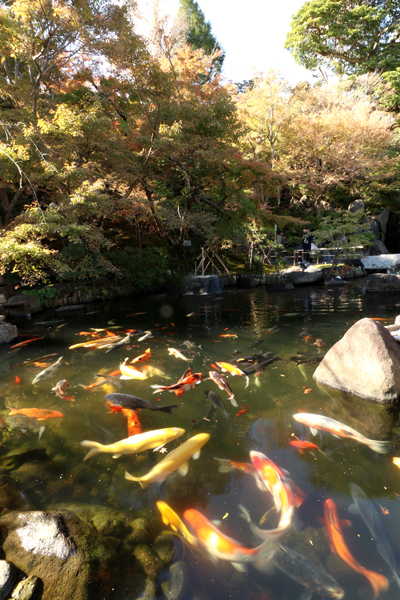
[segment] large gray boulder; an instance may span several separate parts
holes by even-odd
[[[376,292],[380,293],[395,292],[400,292],[400,275],[393,275],[382,273],[377,273],[368,276],[366,280],[365,286],[367,292]]]
[[[285,283],[289,283],[295,285],[303,285],[315,283],[323,279],[324,279],[325,275],[323,269],[319,269],[315,267],[311,266],[304,271],[299,269],[293,270],[287,271],[289,270],[284,271],[283,275],[283,279]]]
[[[361,258],[363,265],[365,270],[376,271],[380,271],[390,269],[397,269],[400,264],[400,254],[386,254],[382,255],[365,257]]]
[[[35,575],[43,581],[43,591],[42,600],[102,600],[108,597],[112,590],[113,572],[116,566],[116,555],[111,546],[95,531],[94,527],[84,523],[75,515],[68,511],[47,511],[19,512],[13,511],[0,516],[0,527],[8,533],[3,545],[3,551],[10,562],[27,575]]]
[[[14,296],[10,296],[5,306],[10,314],[16,316],[27,314],[31,314],[39,312],[43,310],[41,306],[40,300],[38,296],[34,295],[24,294],[19,294]]]
[[[389,254],[389,253],[384,243],[379,240],[374,240],[371,246],[370,245],[369,254],[371,256],[378,256],[384,254]]]
[[[316,381],[335,388],[375,402],[388,403],[396,401],[400,396],[400,347],[388,331],[380,324],[369,318],[364,318],[354,324],[346,333],[327,353],[315,372],[313,376]]]
[[[365,208],[365,203],[363,199],[358,199],[354,201],[348,206],[348,211],[351,213],[364,212]]]

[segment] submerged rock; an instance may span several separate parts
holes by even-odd
[[[149,546],[143,545],[137,545],[134,549],[133,553],[139,566],[150,579],[156,580],[158,576],[164,568],[164,564],[159,557]]]
[[[389,403],[398,399],[400,395],[400,349],[398,344],[387,330],[380,324],[368,318],[364,318],[354,324],[346,333],[327,353],[315,372],[313,376],[316,381],[332,387],[372,401],[383,403]]]
[[[162,582],[161,587],[168,600],[183,600],[186,595],[188,587],[188,578],[186,566],[182,560],[173,564],[169,569],[170,575],[170,581]]]
[[[10,562],[4,560],[0,560],[0,600],[3,600],[8,594],[11,589],[16,577],[16,570],[13,564],[9,563]]]
[[[11,598],[14,600],[30,600],[34,597],[35,593],[39,590],[41,582],[39,578],[35,576],[30,576],[19,582],[13,591]]]
[[[3,546],[6,557],[20,570],[28,575],[35,575],[43,581],[43,591],[42,600],[102,600],[112,591],[112,573],[116,563],[116,554],[110,545],[91,526],[84,524],[75,514],[66,511],[39,512],[13,512],[0,516],[0,525],[9,531]]]
[[[5,323],[0,323],[0,344],[5,344],[9,343],[13,340],[18,336],[18,328],[14,325],[10,323],[4,322]]]

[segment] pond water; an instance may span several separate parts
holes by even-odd
[[[393,545],[400,553],[400,470],[392,464],[392,455],[400,455],[400,441],[396,436],[397,417],[360,401],[320,389],[311,377],[318,363],[298,364],[290,358],[297,356],[321,356],[361,317],[381,318],[388,325],[400,311],[400,297],[362,295],[362,279],[338,289],[308,287],[284,293],[269,293],[262,289],[227,292],[217,296],[187,296],[171,302],[162,297],[127,298],[88,305],[82,312],[57,314],[52,311],[35,315],[31,321],[19,321],[20,340],[45,336],[14,351],[2,348],[1,372],[3,404],[0,415],[4,420],[10,408],[42,408],[61,411],[64,417],[40,422],[46,427],[39,444],[36,433],[7,428],[3,420],[0,466],[23,487],[30,508],[37,509],[88,504],[114,508],[148,520],[154,536],[165,529],[155,502],[162,499],[183,519],[184,510],[194,507],[211,520],[220,520],[219,530],[250,548],[258,545],[245,520],[240,517],[239,504],[245,505],[256,524],[272,509],[264,519],[263,528],[275,528],[279,520],[270,492],[258,490],[253,476],[238,470],[220,473],[215,457],[248,463],[251,449],[265,454],[279,466],[306,495],[293,527],[281,542],[328,570],[344,589],[346,598],[373,598],[371,584],[331,552],[325,529],[321,524],[324,498],[334,499],[341,518],[353,522],[343,533],[352,554],[364,567],[386,575],[391,586],[379,597],[389,600],[400,598],[400,591],[360,515],[347,510],[352,500],[348,484],[357,483],[379,506]],[[203,431],[211,434],[198,460],[190,459],[186,477],[175,473],[143,490],[138,483],[124,479],[125,470],[135,475],[145,475],[164,454],[149,452],[115,458],[103,452],[83,462],[87,449],[79,445],[82,440],[102,441],[96,423],[114,434],[118,440],[128,437],[126,419],[122,414],[109,414],[104,395],[113,391],[134,395],[160,405],[179,404],[172,414],[141,409],[139,417],[144,431],[174,426],[184,428],[187,434],[167,446],[170,451],[187,438]],[[195,598],[257,600],[300,598],[305,588],[278,569],[265,575],[251,567],[247,573],[237,572],[227,560],[216,564],[200,553],[185,547],[182,554],[189,573],[190,590],[183,600]],[[215,362],[227,362],[263,351],[279,357],[256,375],[250,374],[248,388],[244,378],[227,376],[239,407],[232,406],[225,391],[219,390],[213,381],[203,382],[179,397],[167,392],[153,394],[152,384],[172,385],[185,373],[187,363],[167,353],[170,346],[189,356],[193,371],[202,373],[204,380]],[[323,433],[313,438],[308,427],[296,423],[291,416],[301,411],[326,415],[348,424],[370,438],[392,440],[391,453],[377,454],[364,444]],[[151,360],[134,366],[148,365],[166,373],[143,380],[127,380],[121,390],[110,383],[90,391],[80,386],[95,383],[97,374],[115,372],[126,357],[134,358],[149,348]],[[134,336],[131,345],[107,354],[104,349],[68,348],[74,344],[90,340],[94,329],[107,329],[115,333],[136,329],[152,331],[153,337],[140,341]],[[227,420],[219,409],[212,414],[204,390],[212,390],[221,397],[230,416]],[[74,403],[58,398],[51,389],[63,378],[72,386],[67,391],[75,397]],[[54,374],[32,386],[33,377],[62,355],[61,365]],[[43,447],[52,468],[39,467],[30,455],[30,448]],[[136,598],[129,595],[129,584],[118,585],[124,573],[116,573],[114,600]],[[322,451],[300,451],[289,443],[297,439],[315,441]],[[197,346],[189,352],[183,343],[187,340]],[[25,363],[37,359],[40,365]]]

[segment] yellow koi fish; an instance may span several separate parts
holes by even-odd
[[[82,460],[86,460],[92,456],[99,453],[111,453],[113,458],[117,458],[124,454],[132,454],[142,452],[146,450],[153,449],[162,446],[171,441],[184,434],[186,430],[176,427],[154,430],[139,434],[134,435],[111,444],[106,445],[93,441],[85,440],[81,442],[82,447],[91,448]]]
[[[169,505],[162,501],[158,501],[156,504],[161,514],[162,520],[165,525],[169,525],[172,529],[174,531],[181,534],[185,541],[186,541],[193,546],[196,546],[199,540],[189,532],[185,525],[177,514],[173,510]]]
[[[249,383],[249,379],[246,373],[234,365],[233,365],[229,363],[221,362],[216,362],[217,366],[224,372],[226,372],[234,376],[237,375],[245,378],[246,380],[246,385],[245,387],[247,388]]]
[[[125,363],[129,360],[128,359],[127,357],[124,362],[120,365],[121,379],[126,380],[133,379],[137,379],[144,380],[148,378],[147,374],[146,374],[139,370],[131,366],[129,366]]]
[[[145,475],[141,477],[135,477],[126,472],[125,479],[139,482],[143,490],[152,483],[164,481],[169,475],[177,470],[183,477],[188,473],[188,460],[192,457],[196,460],[200,455],[200,451],[202,447],[210,438],[210,434],[205,433],[201,433],[187,440],[177,448],[173,450]]]

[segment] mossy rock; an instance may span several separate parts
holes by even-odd
[[[7,560],[13,563],[21,572],[39,577],[43,583],[43,591],[42,600],[102,600],[111,593],[117,562],[115,551],[109,543],[97,533],[93,526],[83,523],[75,514],[68,511],[28,512],[12,511],[0,517],[0,527],[7,528],[8,534],[3,546]]]

